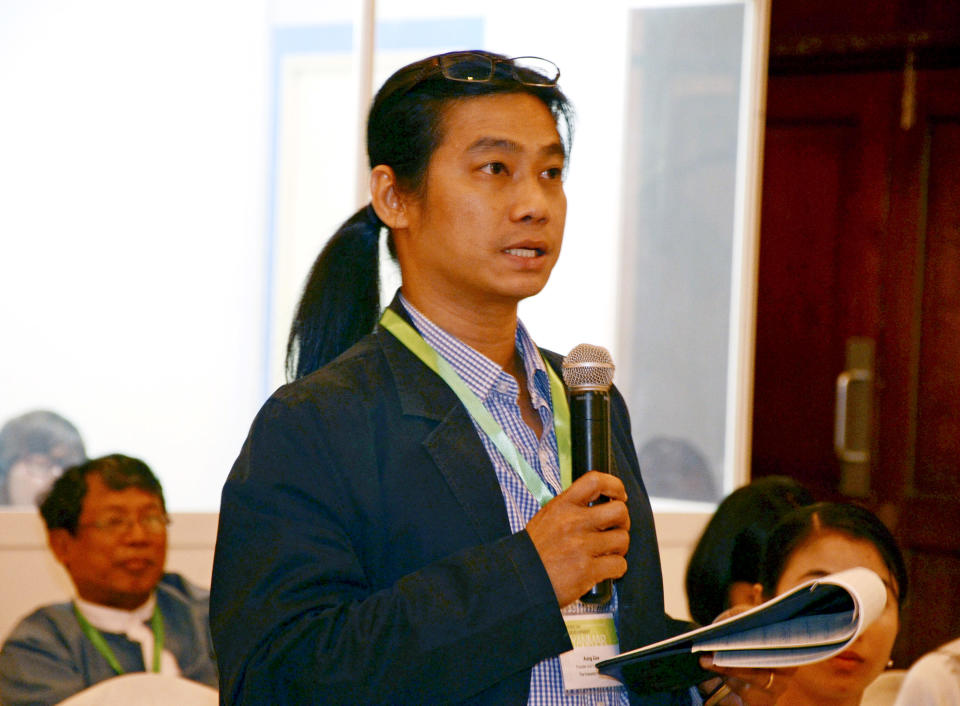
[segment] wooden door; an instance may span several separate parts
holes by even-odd
[[[894,529],[907,554],[913,587],[895,655],[899,667],[960,633],[960,71],[932,70],[910,73],[886,72],[770,78],[761,226],[753,448],[754,476],[782,473],[796,477],[822,499],[841,499],[841,466],[833,449],[837,377],[844,368],[847,341],[856,336],[876,343],[868,491],[859,499],[874,510]]]

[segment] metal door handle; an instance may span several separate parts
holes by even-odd
[[[834,444],[837,457],[842,461],[850,463],[868,463],[870,456],[868,450],[859,451],[847,449],[848,401],[850,385],[858,382],[869,383],[872,378],[870,371],[862,369],[850,369],[842,372],[838,375],[836,385],[836,410]]]

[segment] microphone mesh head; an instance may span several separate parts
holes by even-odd
[[[579,344],[573,348],[563,361],[562,365],[564,382],[573,390],[596,390],[605,391],[609,389],[612,383],[614,371],[614,365],[610,354],[604,347],[588,344]]]

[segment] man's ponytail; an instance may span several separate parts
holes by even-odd
[[[311,268],[295,314],[287,344],[286,371],[288,380],[298,379],[322,367],[374,329],[380,313],[379,260],[379,237],[383,224],[371,206],[367,205],[345,221],[324,247]]]

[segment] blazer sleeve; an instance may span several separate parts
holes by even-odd
[[[469,700],[506,703],[526,700],[530,668],[540,660],[571,648],[550,581],[526,532],[482,540],[465,527],[461,509],[447,489],[433,479],[426,422],[408,422],[381,400],[358,400],[353,389],[322,398],[274,396],[260,412],[224,487],[212,582],[211,623],[225,704],[301,703],[428,703]],[[412,512],[417,516],[408,523],[402,520]]]

